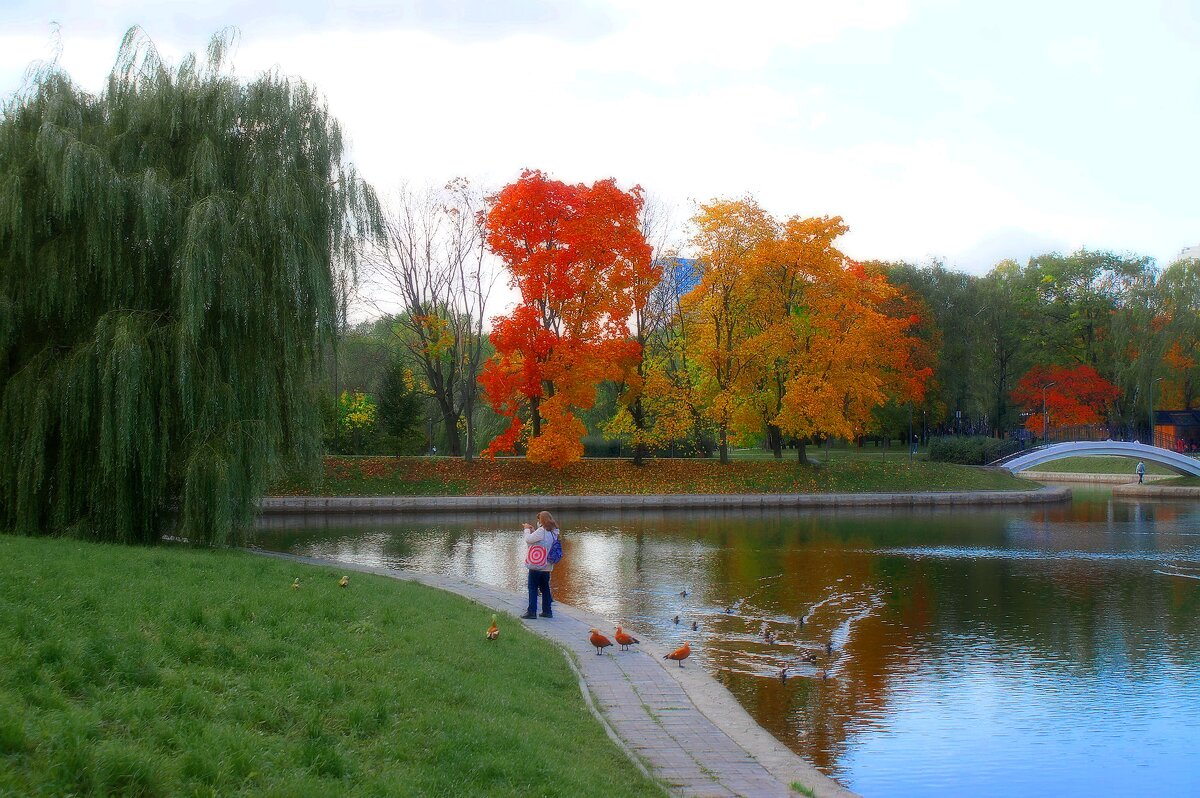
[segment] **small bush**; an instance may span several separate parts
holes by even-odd
[[[932,439],[929,449],[929,459],[933,461],[972,465],[985,465],[1012,452],[1014,441],[1006,439],[997,439],[985,436],[953,436]]]

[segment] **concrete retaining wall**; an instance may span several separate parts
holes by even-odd
[[[392,513],[535,511],[551,506],[556,510],[590,510],[748,508],[907,507],[974,506],[1053,503],[1070,500],[1070,489],[1059,486],[1047,486],[1039,489],[1022,491],[986,491],[894,493],[750,494],[602,495],[590,496],[545,496],[541,495],[464,497],[460,496],[380,497],[266,497],[259,502],[261,514]]]
[[[1136,473],[1124,474],[1103,474],[1064,472],[1051,472],[1025,471],[1018,474],[1022,478],[1039,481],[1068,482],[1074,482],[1104,484],[1118,484],[1137,483],[1137,477]],[[1145,475],[1146,482],[1175,478],[1176,475]]]
[[[1113,492],[1114,497],[1125,498],[1185,499],[1200,499],[1200,487],[1180,487],[1141,485],[1135,484],[1114,487]]]

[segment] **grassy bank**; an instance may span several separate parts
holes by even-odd
[[[1166,480],[1158,481],[1154,483],[1156,486],[1167,487],[1200,487],[1200,477],[1186,476],[1181,476]]]
[[[658,788],[638,775],[587,712],[574,677],[560,652],[510,619],[496,644],[483,640],[490,612],[455,596],[386,578],[352,574],[349,588],[338,588],[338,572],[235,552],[122,548],[69,541],[0,537],[0,734],[0,795],[574,795],[626,794],[659,796]]]
[[[1039,472],[1117,474],[1130,475],[1136,478],[1135,469],[1137,461],[1129,458],[1108,456],[1088,456],[1067,458],[1038,465],[1030,470]],[[1170,469],[1152,462],[1145,462],[1146,473],[1159,475],[1174,474]]]
[[[326,458],[323,478],[311,485],[296,480],[277,483],[270,492],[275,495],[375,496],[406,495],[589,495],[604,494],[885,492],[1030,489],[1037,486],[1001,471],[920,461],[909,464],[906,458],[884,461],[872,459],[842,459],[817,467],[800,465],[792,461],[743,461],[723,465],[714,460],[654,460],[639,468],[624,460],[583,460],[559,470],[530,464],[521,459],[478,460],[470,463],[448,458],[334,458]]]

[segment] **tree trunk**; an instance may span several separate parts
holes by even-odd
[[[332,348],[333,368],[334,419],[333,441],[334,449],[340,453],[341,429],[341,412],[339,388],[338,350],[340,343],[337,331],[335,327],[334,339]]]
[[[720,428],[719,439],[720,462],[727,465],[730,461],[729,454],[727,425],[722,424]]]
[[[457,424],[460,414],[456,413],[444,413],[443,416],[449,450],[447,454],[453,457],[460,457],[462,454],[461,437]]]
[[[806,450],[808,442],[808,438],[803,438],[798,441],[797,447],[798,453],[798,462],[805,465],[809,465],[810,463],[807,457]]]
[[[778,426],[771,424],[767,424],[767,432],[768,442],[775,459],[782,460],[782,448],[783,444],[782,433]]]
[[[535,396],[530,399],[531,412],[532,430],[533,437],[538,437],[541,433],[541,421],[539,409],[540,401],[540,397]]]
[[[448,450],[447,454],[454,457],[461,457],[461,439],[457,424],[461,412],[455,410],[448,397],[440,391],[436,398],[442,417],[447,439]]]
[[[470,400],[464,408],[464,414],[466,421],[466,437],[465,446],[463,452],[463,459],[468,463],[472,461],[474,453],[475,439],[474,422],[473,418],[474,402]]]
[[[645,411],[642,405],[641,396],[631,405],[630,410],[636,432],[636,440],[633,450],[633,464],[636,466],[643,466],[647,452],[647,448],[644,442]]]

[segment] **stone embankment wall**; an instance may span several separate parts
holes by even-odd
[[[483,512],[539,510],[549,506],[559,510],[717,509],[867,507],[915,507],[976,506],[1053,503],[1070,500],[1070,489],[1059,486],[1022,491],[980,491],[899,493],[735,494],[609,495],[579,496],[554,496],[532,495],[518,496],[322,497],[265,497],[260,504],[260,511],[264,514]]]
[[[1038,481],[1091,483],[1098,484],[1118,484],[1137,483],[1137,473],[1121,474],[1103,474],[1064,472],[1025,471],[1018,474],[1023,478]],[[1145,481],[1149,482],[1173,478],[1174,475],[1145,475]]]
[[[1113,492],[1114,497],[1121,498],[1186,499],[1200,499],[1200,487],[1183,487],[1157,486],[1133,483],[1114,487]]]

